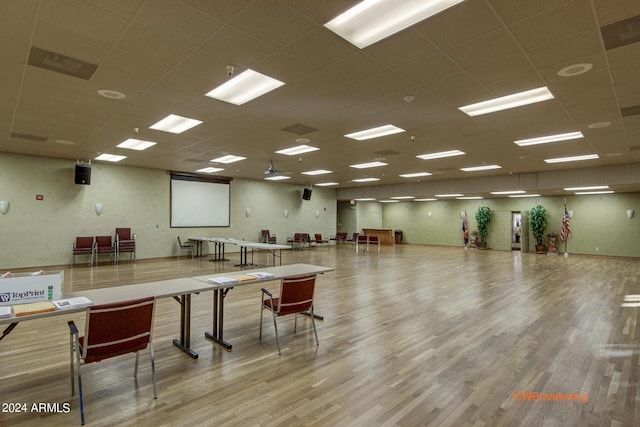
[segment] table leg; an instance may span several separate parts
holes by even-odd
[[[174,297],[175,300],[179,302],[181,306],[180,323],[180,339],[173,339],[173,344],[193,359],[197,359],[199,354],[190,348],[190,331],[191,297],[190,293],[185,295],[181,295],[180,298]]]
[[[213,332],[205,332],[205,337],[210,340],[222,346],[228,350],[232,350],[232,344],[224,340],[223,334],[224,300],[227,293],[231,288],[223,289],[215,289],[213,293]]]

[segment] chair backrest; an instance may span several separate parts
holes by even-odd
[[[315,233],[315,241],[317,242],[321,242],[323,241],[322,236],[320,233]]]
[[[131,230],[130,228],[116,228],[116,239],[119,240],[130,240],[132,239]]]
[[[85,329],[85,334],[82,340],[82,358],[89,363],[145,349],[151,340],[155,301],[153,297],[110,304],[95,305],[88,308]]]
[[[281,283],[277,314],[282,315],[297,313],[308,310],[313,304],[314,289],[316,280],[316,274],[293,277],[286,277],[282,279]]]
[[[357,234],[357,242],[360,243],[367,243],[368,241],[368,236],[363,234],[359,234],[358,236]]]
[[[345,232],[339,232],[338,234],[337,232],[338,239],[341,240],[346,240],[347,238],[347,233]]]
[[[270,231],[268,229],[264,229],[260,231],[263,238],[264,239],[268,239],[270,236]]]
[[[92,249],[94,244],[94,237],[76,237],[76,241],[75,248],[73,248],[77,250],[82,249]]]
[[[181,241],[180,236],[177,236],[177,239],[180,247],[183,248],[190,248],[191,246],[191,242],[185,242],[184,245]]]
[[[109,234],[109,236],[96,236],[95,238],[96,244],[98,248],[108,248],[113,246],[112,242],[112,238]]]
[[[378,244],[379,242],[379,236],[374,235],[370,235],[369,237],[368,235],[369,243],[375,244]]]

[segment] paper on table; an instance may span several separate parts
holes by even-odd
[[[270,278],[274,277],[274,275],[270,273],[264,272],[255,272],[251,273],[247,273],[247,275],[253,276],[259,279]]]
[[[210,278],[209,277],[208,282],[218,284],[224,285],[227,284],[238,283],[239,280],[234,278],[223,276]]]
[[[11,307],[9,306],[0,306],[0,318],[7,318],[11,317]]]
[[[81,307],[85,307],[90,306],[94,304],[91,300],[85,297],[76,297],[72,298],[52,301],[56,308],[63,310],[71,309]]]

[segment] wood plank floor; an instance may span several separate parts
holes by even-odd
[[[148,356],[143,354],[137,381],[133,380],[133,355],[86,366],[83,371],[87,425],[94,426],[494,426],[640,426],[639,385],[640,349],[637,340],[638,307],[622,307],[627,296],[640,294],[640,263],[638,259],[577,256],[566,257],[493,251],[466,251],[461,248],[399,245],[368,253],[341,246],[284,253],[284,263],[304,262],[334,267],[336,271],[319,277],[315,310],[326,318],[317,322],[320,346],[316,348],[309,319],[298,318],[298,332],[293,335],[293,319],[280,319],[282,355],[276,353],[273,325],[266,316],[262,342],[258,341],[260,286],[247,286],[231,290],[226,299],[225,337],[235,345],[229,352],[203,338],[203,332],[211,329],[211,292],[194,296],[191,342],[200,359],[192,360],[174,348],[171,342],[178,332],[179,310],[174,299],[159,300],[155,321],[154,336],[159,395],[153,401]],[[0,343],[0,402],[21,404],[70,402],[70,413],[0,413],[1,426],[63,426],[79,424],[78,399],[70,397],[67,320],[71,318],[83,326],[83,316],[77,314],[22,323]],[[230,254],[233,261],[213,264],[205,259],[169,259],[65,269],[65,290],[77,290],[237,270],[233,265],[237,254]],[[576,400],[541,401],[542,395],[565,396]],[[267,264],[267,255],[258,255],[256,261]],[[276,282],[267,287],[277,291]]]

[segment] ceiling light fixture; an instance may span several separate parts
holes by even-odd
[[[364,130],[344,135],[346,137],[357,140],[361,141],[399,133],[405,132],[405,130],[393,125],[390,124]]]
[[[239,156],[233,155],[227,155],[214,159],[212,159],[211,162],[218,163],[230,164],[231,163],[246,159],[246,157]]]
[[[464,106],[458,108],[469,116],[476,116],[518,107],[548,100],[555,98],[546,86],[517,93]]]
[[[522,194],[526,192],[523,190],[513,190],[511,191],[500,191],[490,192],[490,194],[495,195],[503,195]]]
[[[414,201],[419,202],[435,201],[439,200],[435,198],[422,198],[420,199],[414,199]]]
[[[602,190],[609,189],[609,185],[600,185],[598,186],[590,186],[576,187],[572,187],[562,188],[566,191],[579,191],[598,190]]]
[[[319,170],[313,170],[309,171],[301,172],[301,174],[308,175],[316,175],[327,174],[332,173],[332,171],[321,169],[317,169]]]
[[[176,134],[180,134],[202,123],[202,121],[181,116],[172,114],[161,120],[149,127],[151,129],[163,131]]]
[[[299,145],[297,146],[291,147],[289,148],[276,151],[276,153],[280,154],[289,155],[296,155],[305,153],[319,150],[319,148],[311,146],[305,145]]]
[[[600,157],[596,154],[589,154],[591,155],[574,156],[559,158],[545,159],[544,161],[547,163],[559,163],[564,162],[581,161],[586,160],[597,159]]]
[[[285,83],[250,69],[249,69],[205,94],[205,96],[216,99],[236,105],[241,105],[267,93],[285,84]]]
[[[205,173],[213,173],[225,170],[223,168],[207,167],[205,168],[204,168],[196,170],[196,172]]]
[[[356,182],[362,183],[367,182],[379,181],[379,179],[377,178],[362,178],[358,179],[354,179],[351,181]]]
[[[382,162],[378,161],[374,161],[374,162],[350,165],[350,167],[359,169],[377,167],[383,166],[387,166],[387,163]]]
[[[411,173],[398,175],[401,177],[406,178],[410,178],[427,176],[431,176],[433,174],[426,172],[419,172],[415,173]]]
[[[576,64],[565,67],[561,69],[557,72],[557,75],[563,77],[571,77],[583,74],[589,71],[593,68],[593,64],[589,63],[579,63],[581,64]]]
[[[435,197],[462,197],[465,195],[463,194],[453,193],[455,194],[436,194]]]
[[[602,191],[594,191],[580,192],[576,192],[573,194],[580,195],[588,195],[607,194],[611,194],[615,192],[612,190],[604,190]]]
[[[456,197],[456,199],[461,200],[480,200],[484,198],[481,196],[463,196],[461,197]]]
[[[394,196],[390,198],[393,199],[400,200],[415,199],[415,196]]]
[[[265,180],[269,180],[276,181],[290,179],[290,177],[289,176],[279,175],[275,175],[277,176],[272,176],[264,178]]]
[[[532,197],[539,197],[542,195],[538,194],[521,194],[517,195],[510,195],[507,197],[515,198]]]
[[[455,156],[467,154],[465,152],[458,150],[451,150],[449,151],[439,152],[427,154],[419,155],[415,157],[425,160],[428,160],[442,158],[450,157]]]
[[[576,131],[578,132],[572,132],[560,134],[546,136],[513,141],[514,143],[520,146],[525,146],[541,144],[570,140],[575,139],[583,138],[584,136],[582,132]]]
[[[469,167],[464,168],[460,168],[460,170],[467,172],[480,171],[498,169],[503,168],[499,165],[485,165],[481,166]]]
[[[96,157],[94,160],[108,161],[111,162],[118,162],[126,158],[126,156],[108,154],[104,153]]]
[[[314,185],[316,186],[330,186],[339,185],[339,183],[335,182],[321,182],[323,183],[318,183]]]
[[[151,147],[157,144],[156,142],[141,140],[136,139],[130,138],[117,145],[117,147],[141,151]]]
[[[364,0],[325,24],[324,26],[354,45],[362,49],[409,27],[463,1],[464,0],[440,0],[426,1],[404,0]]]

